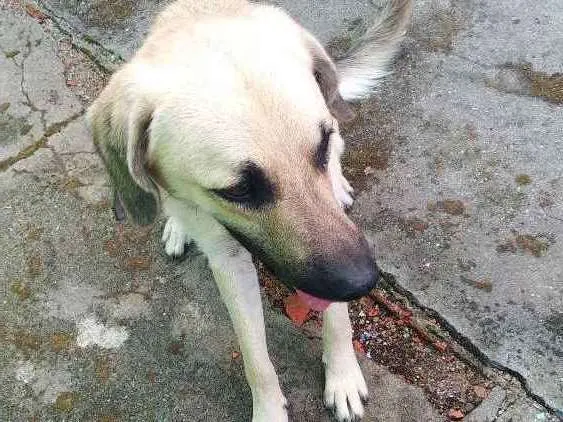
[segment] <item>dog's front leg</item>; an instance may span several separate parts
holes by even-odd
[[[239,245],[237,249],[227,256],[210,259],[210,265],[222,297],[229,311],[242,353],[246,377],[252,391],[253,405],[253,422],[287,422],[286,400],[281,390],[275,370],[268,356],[262,306],[257,275],[249,253]]]
[[[352,329],[348,313],[347,303],[333,303],[325,311],[323,315],[323,362],[325,366],[325,386],[324,397],[326,406],[334,409],[336,417],[339,421],[354,421],[362,418],[364,412],[363,403],[368,397],[367,387],[352,345]]]
[[[169,217],[166,222],[161,239],[161,240],[165,245],[165,253],[171,257],[180,257],[184,252],[186,244],[190,243],[191,239],[184,229],[180,220],[174,217]]]
[[[238,338],[244,363],[244,368],[247,380],[251,389],[253,401],[253,422],[287,422],[286,400],[281,390],[275,370],[269,358],[267,348],[262,305],[257,274],[250,253],[237,241],[229,233],[224,227],[211,216],[198,209],[187,205],[171,198],[165,198],[164,205],[165,213],[170,216],[166,228],[171,232],[177,233],[177,238],[183,240],[186,232],[196,242],[199,248],[207,257],[217,285],[231,318],[234,330]]]

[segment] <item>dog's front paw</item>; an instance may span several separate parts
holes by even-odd
[[[333,410],[338,421],[343,422],[359,421],[363,417],[364,411],[364,403],[368,397],[368,390],[361,370],[355,356],[353,355],[348,357],[327,359],[325,362],[325,379],[326,377],[324,396],[325,404],[328,408]]]
[[[333,183],[333,188],[334,194],[336,199],[343,208],[346,208],[351,206],[354,200],[352,196],[353,192],[353,189],[347,179],[343,176],[341,172],[337,172],[336,179]]]
[[[287,401],[281,392],[273,394],[257,394],[253,400],[253,413],[252,422],[288,422],[287,405]]]
[[[174,218],[174,217],[170,217],[166,222],[161,241],[165,244],[165,248],[166,254],[172,257],[177,257],[181,256],[184,252],[184,248],[186,244],[190,242],[190,239],[183,229],[179,222]]]

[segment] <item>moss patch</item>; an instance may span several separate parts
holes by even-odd
[[[18,143],[20,141],[21,137],[27,135],[31,130],[33,126],[27,122],[26,118],[22,117],[16,118],[4,112],[9,108],[10,103],[3,103],[0,107],[0,129],[0,145],[10,145]]]
[[[515,177],[515,179],[516,183],[521,186],[529,185],[530,184],[532,180],[530,176],[525,174],[520,174]]]
[[[105,384],[109,380],[111,373],[110,361],[107,356],[102,356],[104,357],[97,358],[95,364],[95,373],[96,377],[100,382]]]
[[[52,335],[50,339],[50,345],[52,350],[57,353],[64,351],[69,349],[74,340],[74,336],[71,334],[63,332],[57,332]]]
[[[27,273],[33,278],[40,276],[43,272],[43,261],[40,255],[31,255],[27,257]]]
[[[460,200],[450,199],[443,200],[429,203],[427,207],[429,211],[438,211],[446,213],[452,215],[457,216],[465,214],[465,207],[464,203]]]
[[[547,101],[556,104],[563,104],[563,74],[559,73],[551,74],[531,70],[526,72],[526,76],[531,80],[532,84],[531,91],[531,95],[542,98]]]
[[[532,255],[536,257],[541,257],[547,254],[549,248],[555,241],[545,234],[523,234],[515,233],[513,238],[505,240],[497,246],[496,251],[500,253],[515,253],[519,251]]]
[[[537,257],[540,257],[546,254],[550,244],[538,236],[530,235],[520,235],[516,236],[516,243],[520,249],[533,255]]]
[[[449,4],[451,2],[438,2],[436,1],[429,4],[428,14],[423,17],[424,25],[416,26],[411,30],[415,39],[421,43],[422,47],[430,51],[440,51],[449,52],[453,49],[457,35],[461,31],[468,25],[465,23],[470,17],[466,15],[466,11],[459,7]]]
[[[71,122],[82,115],[85,111],[82,111],[61,122],[58,122],[53,124],[47,128],[44,134],[39,140],[20,151],[17,155],[9,157],[1,161],[0,162],[0,172],[6,171],[12,165],[21,160],[28,158],[34,154],[37,150],[46,146],[49,137],[59,132]],[[3,115],[0,115],[0,144],[6,140],[3,137],[3,131],[6,127],[5,125],[3,130]],[[25,124],[24,122],[21,126]],[[10,133],[8,129],[8,134]]]
[[[23,282],[19,280],[15,280],[10,287],[11,292],[21,300],[25,300],[29,298],[31,294],[31,290],[26,282]]]
[[[65,191],[73,194],[76,193],[77,189],[85,185],[77,178],[75,177],[66,177],[60,181],[60,188]]]
[[[343,170],[344,175],[353,185],[355,189],[362,190],[366,187],[368,181],[371,175],[373,175],[375,170],[383,170],[387,168],[389,164],[389,160],[390,150],[383,145],[374,144],[376,145],[358,145],[350,148],[344,153],[342,158]]]
[[[483,290],[490,293],[493,289],[493,284],[491,280],[486,278],[484,279],[473,279],[463,275],[461,275],[460,278],[462,282],[469,285],[474,288],[478,289]]]
[[[39,350],[42,344],[40,337],[32,334],[26,331],[20,330],[12,333],[11,340],[12,344],[25,354],[28,355],[32,353]]]
[[[400,218],[398,222],[399,228],[404,232],[405,232],[408,238],[412,238],[417,237],[426,231],[429,227],[429,223],[425,221],[418,218]]]
[[[21,53],[19,52],[21,51],[17,50],[6,51],[5,56],[7,58],[13,58],[19,54]]]
[[[28,224],[26,228],[26,239],[32,241],[36,241],[40,239],[43,233],[43,228],[35,226],[31,224]]]
[[[91,4],[84,18],[91,24],[104,28],[109,28],[118,26],[127,18],[133,14],[135,7],[135,0],[94,0]]]
[[[366,102],[361,103],[357,111],[357,117],[353,122],[342,125],[341,130],[343,137],[346,141],[346,149],[342,157],[343,173],[357,191],[361,191],[367,188],[370,182],[374,180],[374,174],[378,171],[385,170],[390,166],[393,147],[397,140],[397,125],[395,111],[388,108],[379,101],[373,99]]]
[[[563,73],[556,73],[550,74],[545,72],[534,70],[531,63],[525,62],[523,63],[506,63],[500,66],[499,71],[500,79],[488,81],[488,85],[501,91],[513,93],[521,95],[527,95],[540,98],[548,102],[559,105],[563,103]],[[503,72],[508,72],[513,78],[502,78]],[[517,82],[517,86],[506,81],[514,79],[514,75]]]
[[[74,408],[75,405],[78,400],[78,395],[74,392],[61,392],[57,397],[54,406],[55,409],[60,412],[67,413],[71,412]]]

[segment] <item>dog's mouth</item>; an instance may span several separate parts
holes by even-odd
[[[250,236],[234,224],[224,220],[223,224],[230,234],[236,239],[252,254],[262,262],[269,271],[290,288],[295,289],[302,302],[312,309],[318,311],[324,311],[332,302],[345,302],[357,299],[367,294],[375,286],[379,276],[377,267],[366,240],[353,231],[349,238],[344,237],[344,246],[336,251],[319,252],[319,245],[307,254],[307,248],[298,241],[293,242],[283,239],[289,246],[285,247],[284,243],[277,234],[268,236],[260,232],[254,236]]]
[[[333,302],[329,300],[324,299],[313,296],[301,290],[297,289],[296,292],[299,298],[311,309],[317,311],[323,311],[327,309]]]

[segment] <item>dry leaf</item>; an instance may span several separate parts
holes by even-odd
[[[296,294],[294,294],[284,299],[285,311],[287,315],[296,325],[301,326],[308,319],[310,308],[304,304]]]
[[[25,10],[28,15],[35,19],[40,23],[42,23],[48,16],[42,12],[36,7],[33,5],[29,3],[28,2],[25,6]]]
[[[353,346],[355,351],[359,353],[365,354],[365,349],[362,343],[358,340],[353,340]]]
[[[459,420],[463,419],[465,415],[464,414],[460,409],[450,409],[448,413],[448,418],[452,420]]]

